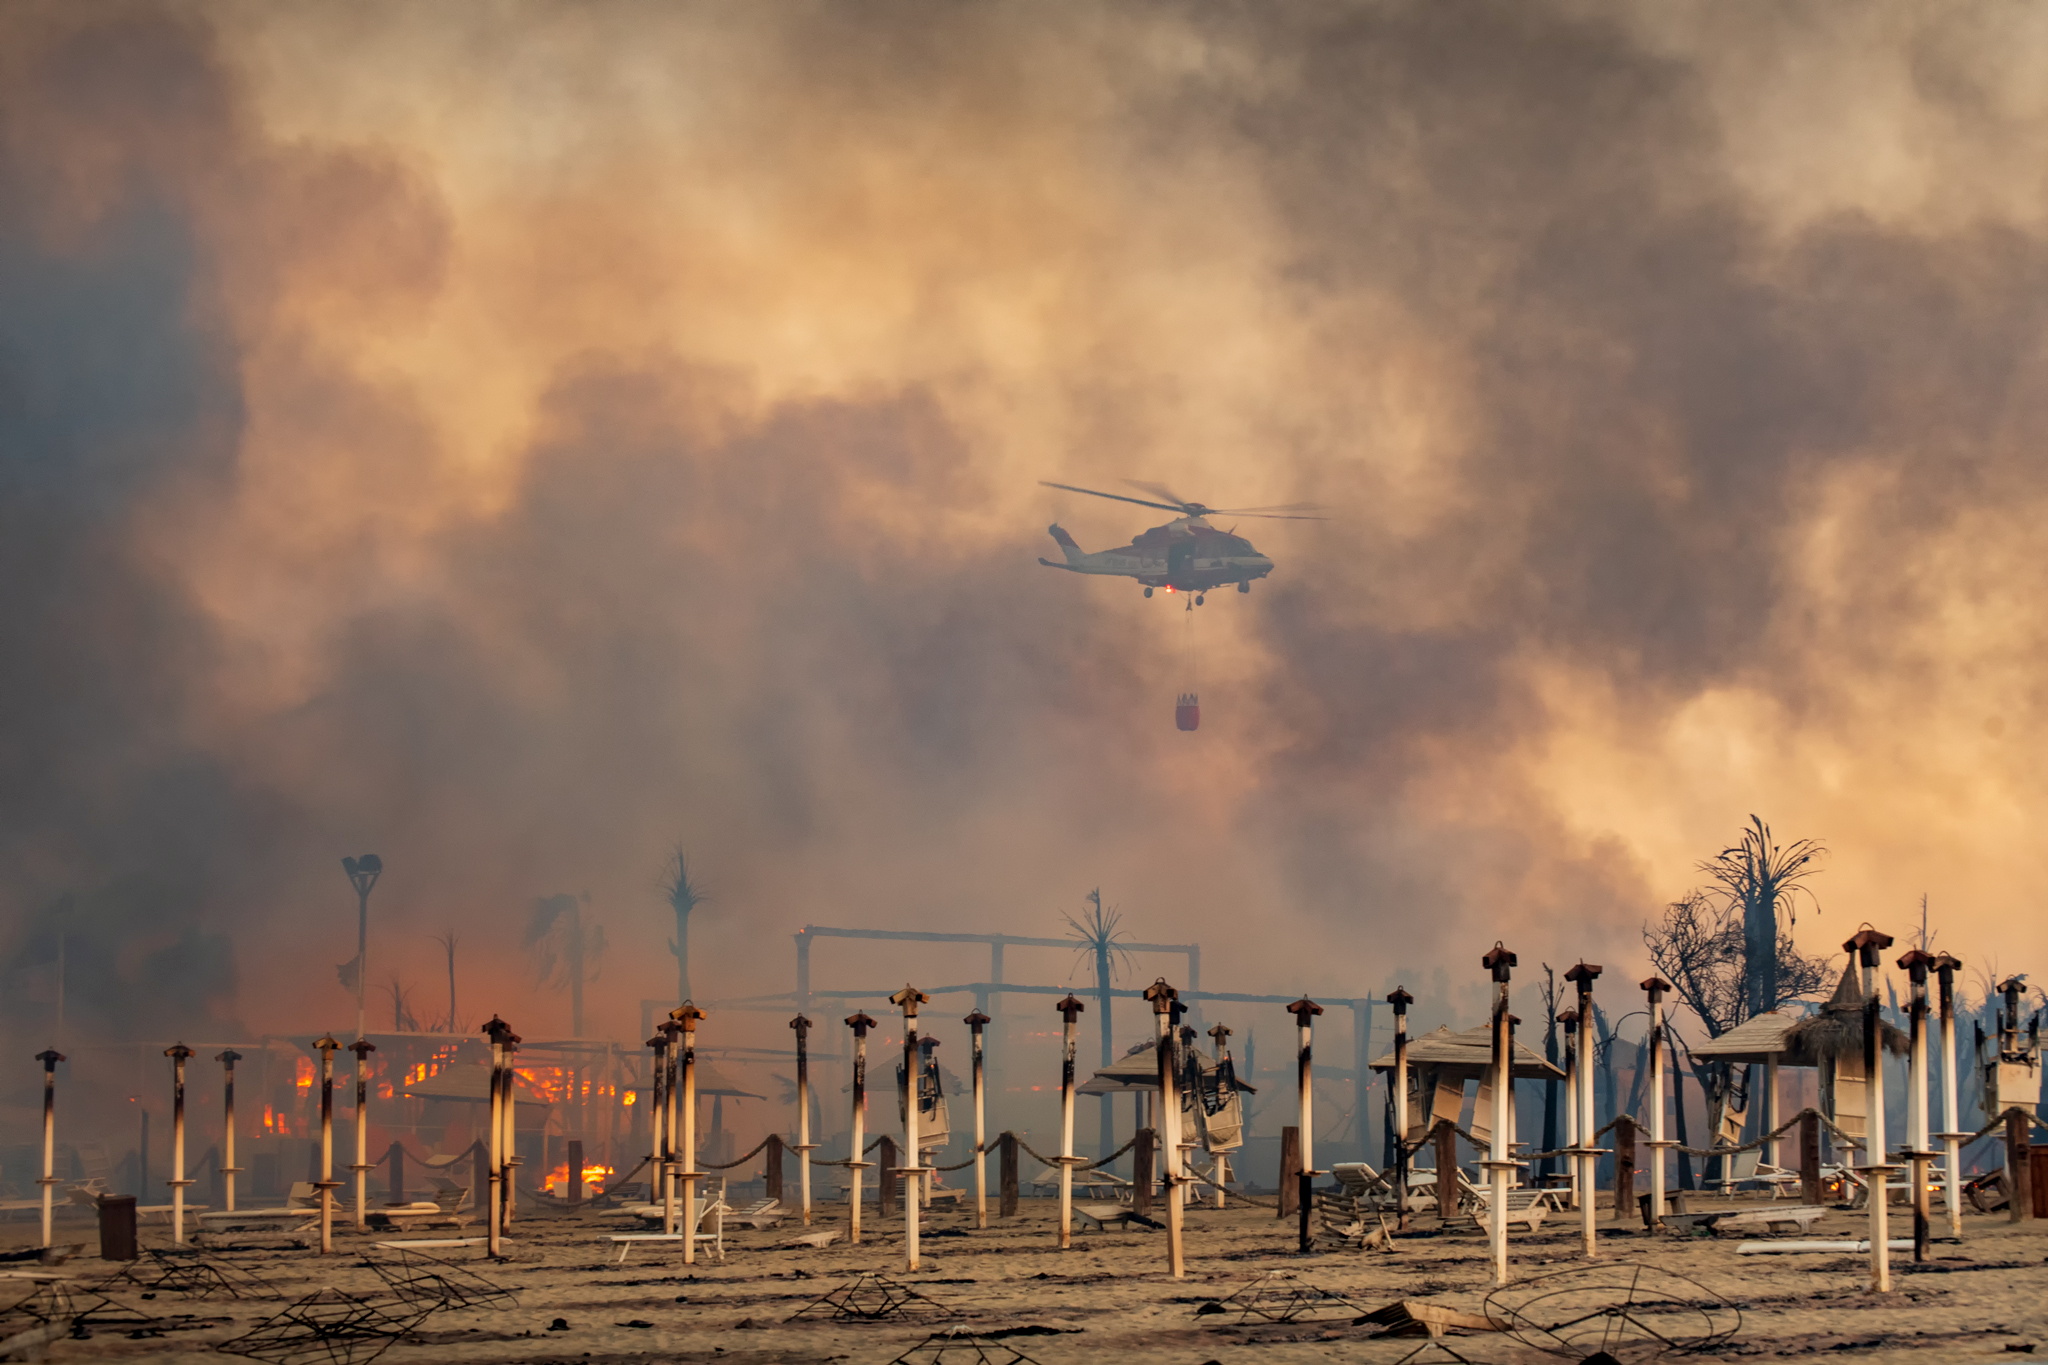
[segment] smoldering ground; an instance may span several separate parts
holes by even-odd
[[[1496,936],[1534,958],[1632,953],[1636,927],[1752,809],[1833,845],[1823,937],[1936,894],[1959,952],[2025,901],[2037,699],[2041,190],[2006,157],[2042,120],[2030,21],[1887,7],[1863,25],[1819,10],[1558,6],[579,6],[299,8],[194,4],[12,7],[0,49],[0,509],[10,590],[0,605],[0,876],[22,981],[39,980],[67,903],[76,1027],[112,1036],[303,1025],[349,1007],[331,966],[354,952],[341,852],[381,852],[379,970],[428,977],[439,927],[468,934],[466,970],[516,1006],[533,988],[507,917],[544,892],[587,891],[614,944],[602,1028],[669,980],[659,865],[680,837],[718,892],[697,950],[731,993],[784,987],[782,935],[806,921],[1049,930],[1089,885],[1104,884],[1145,936],[1222,944],[1244,989],[1365,990],[1400,956],[1468,968]],[[1036,488],[1038,479],[1160,478],[1210,503],[1328,502],[1331,521],[1243,526],[1282,566],[1249,597],[1180,607],[1035,567],[1054,516],[1095,549],[1148,523]],[[1201,732],[1176,734],[1167,707],[1192,680],[1206,702]],[[49,1006],[25,989],[8,1006],[25,1035]]]

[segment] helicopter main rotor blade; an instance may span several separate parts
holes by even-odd
[[[1040,485],[1084,494],[1182,513],[1186,510],[1183,505],[1176,503],[1162,503],[1047,481],[1041,480]]]
[[[1226,515],[1244,514],[1249,515],[1285,514],[1296,513],[1310,513],[1328,510],[1326,505],[1309,502],[1234,509],[1210,509],[1214,513]]]
[[[1240,510],[1236,511],[1228,511],[1217,509],[1211,509],[1204,515],[1218,515],[1245,516],[1261,519],[1314,520],[1327,520],[1328,518],[1312,514],[1272,513]]]
[[[1187,510],[1200,505],[1180,496],[1178,492],[1158,483],[1130,480],[1123,480],[1127,485],[1161,499],[1165,502],[1183,510]]]

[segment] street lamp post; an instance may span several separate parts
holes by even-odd
[[[357,1034],[360,1039],[366,1032],[365,995],[368,975],[367,950],[367,907],[371,891],[382,872],[381,858],[373,853],[357,857],[344,857],[342,861],[345,872],[357,894],[359,906],[359,949],[355,966],[355,980],[358,1008]]]

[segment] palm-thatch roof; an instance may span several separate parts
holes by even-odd
[[[1859,984],[1856,961],[1851,957],[1833,995],[1817,1014],[1795,1024],[1785,1033],[1785,1061],[1792,1065],[1817,1066],[1822,1058],[1861,1058],[1865,1050],[1866,999]],[[1897,1055],[1909,1051],[1909,1038],[1899,1028],[1879,1019],[1880,1039],[1885,1049]]]
[[[1492,1025],[1482,1025],[1455,1034],[1445,1026],[1411,1039],[1407,1049],[1407,1064],[1416,1069],[1435,1069],[1443,1079],[1478,1079],[1491,1072],[1493,1064]],[[1518,1040],[1513,1044],[1512,1077],[1524,1079],[1562,1079],[1566,1073]],[[1392,1071],[1395,1054],[1390,1050],[1369,1065],[1373,1071]]]
[[[1139,1043],[1133,1045],[1123,1058],[1095,1071],[1090,1079],[1076,1088],[1076,1093],[1082,1095],[1104,1095],[1128,1093],[1157,1093],[1158,1087],[1156,1043]],[[1204,1077],[1215,1071],[1220,1064],[1198,1048],[1190,1048]],[[1246,1093],[1256,1093],[1256,1088],[1238,1078],[1235,1088]]]

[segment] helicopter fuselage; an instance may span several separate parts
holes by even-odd
[[[1162,587],[1175,591],[1201,593],[1234,583],[1243,587],[1271,573],[1275,564],[1239,535],[1212,527],[1202,516],[1187,516],[1140,534],[1128,546],[1091,553],[1083,551],[1065,530],[1056,524],[1047,529],[1065,554],[1064,562],[1040,558],[1039,564],[1079,573],[1132,578],[1150,588]]]

